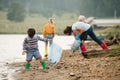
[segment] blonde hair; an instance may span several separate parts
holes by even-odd
[[[51,17],[50,19],[49,17],[48,22],[54,23],[53,19]]]

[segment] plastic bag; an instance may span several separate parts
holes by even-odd
[[[57,64],[59,62],[62,55],[62,51],[63,51],[61,46],[60,46],[57,44],[53,42],[52,43],[50,47],[48,57],[48,61],[51,62],[49,63],[54,65]]]
[[[78,40],[75,39],[71,47],[72,52],[74,52],[78,50],[80,46],[81,42],[82,41]]]

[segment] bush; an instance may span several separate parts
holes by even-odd
[[[8,10],[7,19],[13,21],[19,22],[24,21],[25,15],[25,10],[20,4],[20,3],[15,2],[13,3],[12,3]]]

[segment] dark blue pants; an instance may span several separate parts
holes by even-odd
[[[89,28],[89,29],[81,34],[81,40],[87,40],[87,35],[88,35],[96,42],[100,45],[102,42],[102,41],[98,39],[94,32],[92,27]]]

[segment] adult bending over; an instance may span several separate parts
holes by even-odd
[[[81,15],[80,15],[78,19],[78,22],[76,22],[71,26],[67,26],[64,31],[64,34],[69,35],[71,35],[73,33],[74,36],[76,36],[76,34],[80,34],[80,38],[82,42],[80,46],[82,53],[85,58],[87,58],[87,53],[86,52],[87,50],[85,44],[85,40],[87,40],[87,35],[88,35],[96,42],[100,45],[103,50],[108,50],[108,48],[106,44],[107,43],[105,43],[98,39],[93,30],[92,26],[90,24],[86,23],[85,22],[85,16]]]

